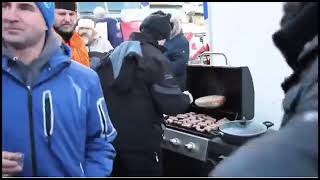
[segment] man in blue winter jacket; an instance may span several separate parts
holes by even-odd
[[[112,170],[115,151],[112,143],[117,134],[110,120],[98,77],[94,71],[76,62],[71,60],[70,48],[61,42],[52,29],[54,21],[54,2],[2,2],[2,112],[2,176],[105,176],[109,176]],[[22,159],[20,154],[24,154],[23,166],[17,162]]]

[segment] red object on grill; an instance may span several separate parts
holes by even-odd
[[[187,33],[186,38],[189,42],[193,37],[193,34],[194,33],[191,32]]]
[[[209,51],[209,45],[207,44],[203,46],[191,57],[191,60],[195,60],[204,52]]]

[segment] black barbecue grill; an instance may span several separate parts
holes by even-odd
[[[222,95],[226,97],[226,101],[221,107],[210,109],[196,106],[193,102],[190,107],[189,112],[194,112],[198,114],[203,114],[208,115],[218,120],[224,118],[226,118],[231,121],[236,120],[251,120],[254,116],[254,88],[251,74],[248,67],[213,66],[199,65],[189,65],[187,68],[187,90],[193,95],[194,99],[210,95]],[[163,149],[205,162],[209,159],[208,154],[208,150],[213,148],[209,147],[220,138],[213,133],[203,133],[174,124],[165,123],[163,141],[161,145]]]
[[[189,65],[187,68],[187,90],[193,95],[194,99],[210,95],[222,95],[226,97],[226,101],[221,107],[210,109],[199,107],[192,103],[188,112],[194,112],[198,114],[203,114],[208,115],[218,120],[225,118],[231,121],[234,120],[251,120],[254,116],[254,88],[251,74],[248,67],[232,67],[228,66],[224,67],[209,66],[203,65]],[[207,164],[221,155],[226,156],[235,150],[236,146],[224,142],[217,136],[213,133],[203,133],[176,125],[165,123],[163,141],[161,145],[164,153],[165,174],[169,176],[202,176],[206,176],[208,170],[212,168],[212,163]],[[203,172],[196,173],[194,172],[195,168]],[[214,155],[216,157],[210,157]],[[185,166],[184,164],[190,164]]]
[[[203,66],[188,66],[187,73],[187,87],[195,99],[208,95],[222,95],[226,97],[226,101],[224,105],[216,109],[209,109],[199,108],[195,106],[191,106],[191,110],[210,115],[219,119],[225,117],[231,120],[238,119],[244,119],[248,120],[253,119],[254,115],[254,89],[251,74],[248,67],[225,67]]]
[[[212,109],[199,107],[192,103],[188,112],[195,112],[199,114],[205,114],[217,119],[218,120],[225,118],[229,120],[236,120],[240,119],[251,120],[254,116],[254,90],[251,75],[248,67],[224,67],[202,66],[188,66],[187,87],[195,99],[208,95],[222,95],[226,97],[226,102],[221,107]],[[165,123],[166,127],[208,138],[213,138],[216,134],[207,132],[200,132],[177,125]]]

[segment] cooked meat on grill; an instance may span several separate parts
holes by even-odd
[[[173,124],[173,119],[168,118],[166,121],[166,122],[171,124],[172,122]]]
[[[196,126],[195,129],[200,132],[204,132],[205,130],[203,126],[203,128],[200,126]]]
[[[203,129],[209,133],[217,127],[214,126],[208,126]]]
[[[198,125],[204,127],[208,125],[206,122],[202,122],[198,123]]]
[[[221,118],[223,119],[218,120],[216,124],[218,125],[218,126],[223,124],[229,121],[229,120],[225,118]]]
[[[190,123],[185,123],[181,125],[182,127],[191,128],[192,124]]]
[[[218,120],[209,116],[207,116],[207,120],[210,120],[216,122]]]
[[[198,131],[199,132],[205,132],[209,133],[220,125],[228,121],[226,118],[225,118],[218,120],[207,115],[203,114],[197,114],[194,112],[188,112],[190,113],[183,114],[179,114],[176,116],[168,116],[166,120],[164,121],[168,124],[171,124],[185,128]]]

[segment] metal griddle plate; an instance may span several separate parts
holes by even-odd
[[[173,129],[184,132],[189,133],[195,135],[197,135],[202,137],[211,139],[217,136],[217,134],[215,133],[218,129],[218,127],[217,127],[213,130],[210,132],[204,131],[206,132],[200,132],[193,129],[188,128],[177,125],[175,125],[167,123],[164,121],[164,123],[165,127]],[[225,118],[229,121],[231,121],[225,116],[219,117],[212,116],[205,112],[197,111],[190,111],[192,112],[196,112],[198,115],[198,113],[205,114],[214,118],[218,120],[219,121]],[[167,120],[169,117],[168,115],[164,115],[164,120]],[[228,114],[233,114],[229,112],[224,112],[226,116],[227,113]],[[236,113],[235,118],[237,118],[237,114]]]
[[[207,138],[211,139],[215,137],[216,135],[212,133],[208,133],[207,131],[205,132],[199,132],[195,130],[190,129],[183,127],[178,126],[165,123],[163,124],[168,128],[174,129],[180,131],[196,135]]]

